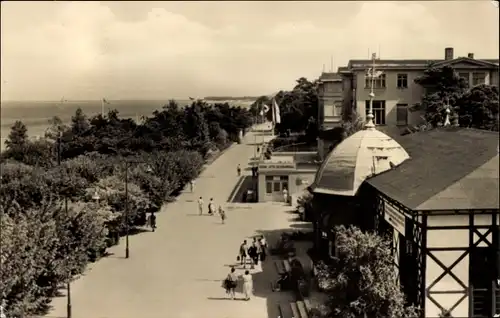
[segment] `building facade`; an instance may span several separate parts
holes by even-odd
[[[285,188],[288,195],[288,202],[299,193],[301,193],[313,182],[319,163],[315,162],[316,156],[316,152],[274,152],[271,158],[259,160],[258,169],[258,202],[285,202],[284,191]]]
[[[409,107],[419,102],[425,92],[421,86],[415,83],[415,79],[423,75],[427,67],[431,64],[435,67],[449,66],[454,68],[456,72],[468,82],[471,87],[482,84],[499,86],[499,59],[475,59],[474,54],[469,53],[467,57],[461,57],[455,58],[453,48],[446,48],[444,59],[440,60],[377,60],[376,69],[383,72],[381,76],[375,80],[374,87],[375,99],[373,103],[374,120],[376,125],[385,126],[389,128],[412,126],[422,123],[422,113],[409,111]],[[372,60],[351,60],[346,68],[341,68],[338,72],[344,75],[344,81],[349,81],[353,89],[352,100],[345,103],[346,106],[353,104],[358,114],[365,118],[369,107],[370,81],[365,72],[372,66]]]
[[[321,159],[324,157],[332,143],[325,136],[325,132],[340,126],[341,124],[344,106],[344,96],[343,77],[337,73],[325,73],[323,72],[319,78],[318,85],[318,97],[319,101],[318,114],[318,129],[319,133],[318,144],[318,153]]]
[[[373,104],[374,120],[379,129],[388,133],[393,132],[398,133],[407,126],[415,126],[423,123],[421,112],[411,112],[409,108],[420,101],[424,93],[424,89],[414,82],[416,78],[423,75],[427,67],[431,64],[436,67],[450,66],[469,83],[470,87],[481,84],[495,85],[499,87],[499,59],[476,59],[471,52],[465,57],[455,57],[453,48],[445,48],[444,59],[424,60],[386,60],[380,59],[376,61],[376,69],[384,73],[374,81],[375,98]],[[339,68],[337,73],[323,73],[320,77],[321,87],[319,93],[320,104],[318,121],[321,137],[321,130],[327,130],[339,126],[342,114],[348,114],[354,110],[365,120],[369,107],[370,81],[366,74],[368,69],[372,67],[373,60],[350,60],[347,66]],[[325,142],[318,142],[319,153],[324,152]],[[342,105],[342,110],[338,109],[337,105]],[[329,90],[324,88],[329,86]]]

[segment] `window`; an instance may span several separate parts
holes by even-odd
[[[334,105],[330,104],[326,104],[325,102],[324,109],[324,115],[327,116],[334,116]]]
[[[273,181],[274,180],[273,176],[266,176],[265,179],[267,181]]]
[[[373,103],[373,109],[374,121],[375,125],[385,125],[385,101],[378,101],[374,100]],[[366,101],[366,115],[368,115],[370,105],[370,101]]]
[[[468,84],[469,80],[469,73],[467,72],[462,72],[458,73],[458,76],[464,79],[465,79],[465,80]]]
[[[397,77],[397,87],[400,88],[408,88],[408,75],[406,74],[398,74]]]
[[[474,72],[472,77],[472,84],[473,86],[483,84],[485,84],[486,80],[486,74],[482,72]]]
[[[337,116],[341,116],[342,114],[342,103],[340,102],[336,102],[334,105],[334,115]]]
[[[374,89],[378,89],[385,88],[386,86],[386,76],[385,74],[381,74],[381,75],[373,80],[373,87]],[[369,76],[365,76],[365,88],[371,88],[371,79]]]
[[[280,176],[280,181],[283,181],[288,182],[288,176]]]
[[[266,183],[266,194],[271,194],[272,192],[272,182],[268,181]]]
[[[396,105],[397,123],[395,124],[400,125],[407,125],[408,123],[408,104],[398,104]]]
[[[275,181],[273,185],[273,191],[276,192],[281,192],[281,182],[277,181]]]
[[[330,238],[329,243],[329,254],[330,258],[338,258],[339,256],[339,251],[337,245],[336,235],[334,234],[333,233],[333,237]]]

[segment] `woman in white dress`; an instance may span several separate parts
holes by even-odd
[[[251,296],[253,293],[253,280],[252,276],[248,270],[246,270],[244,274],[243,276],[242,274],[243,286],[243,291],[245,296],[245,300],[250,300]]]

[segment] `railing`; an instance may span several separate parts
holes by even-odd
[[[316,145],[311,145],[305,142],[302,143],[298,143],[286,145],[281,146],[274,149],[273,152],[303,152],[314,151],[318,150]]]

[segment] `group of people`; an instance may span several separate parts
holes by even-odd
[[[246,269],[247,258],[251,260],[251,268],[253,269],[255,265],[258,265],[259,261],[264,261],[267,253],[267,243],[264,236],[254,237],[250,247],[245,239],[240,247],[237,259],[240,262],[244,269]],[[237,276],[235,267],[233,266],[225,280],[223,282],[223,286],[231,299],[235,299],[235,294],[239,281],[242,280],[244,299],[249,301],[253,293],[253,279],[249,270],[244,270],[244,275]]]
[[[253,237],[253,241],[250,247],[245,239],[240,247],[237,259],[239,260],[241,265],[246,269],[247,259],[249,259],[251,264],[251,269],[252,269],[259,264],[259,261],[265,261],[267,254],[267,243],[264,237],[260,236],[258,240],[257,237]]]
[[[225,222],[226,217],[226,213],[220,204],[217,210],[216,205],[214,199],[210,197],[210,200],[208,204],[208,215],[214,215],[219,214],[222,224],[226,223]],[[198,207],[199,215],[203,215],[204,207],[204,202],[203,197],[200,196],[198,200]]]

